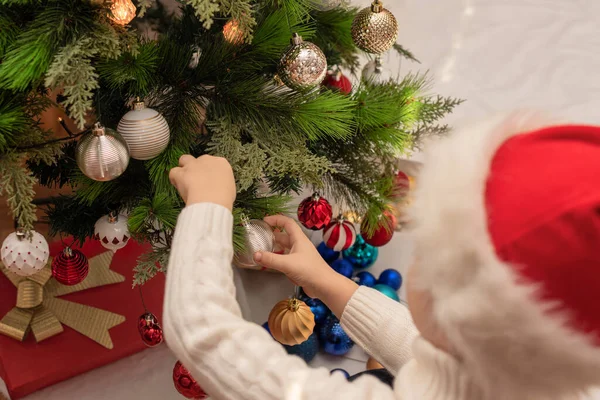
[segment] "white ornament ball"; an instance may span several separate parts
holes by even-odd
[[[127,168],[129,161],[129,155],[127,143],[118,133],[111,129],[105,128],[98,123],[96,123],[92,131],[82,136],[77,144],[75,154],[77,164],[81,171],[88,177],[94,180],[103,182],[112,180],[120,176]]]
[[[25,233],[17,232],[13,232],[3,242],[0,254],[4,266],[10,271],[20,276],[29,276],[35,274],[45,267],[49,257],[49,248],[46,240],[39,232],[31,231],[32,237],[28,239]]]
[[[388,81],[394,78],[393,73],[390,68],[385,67],[380,57],[376,57],[376,59],[369,61],[364,67],[362,71],[361,76],[364,81],[368,81],[374,83],[383,83]]]
[[[342,0],[315,0],[312,5],[316,9],[320,11],[328,11],[341,6],[344,5]]]
[[[96,223],[94,229],[94,237],[101,242],[102,246],[108,249],[116,252],[119,249],[123,248],[127,243],[131,235],[128,229],[128,217],[120,213],[118,216],[106,215],[100,218]]]
[[[147,108],[142,101],[136,101],[132,110],[125,114],[121,119],[117,127],[117,131],[123,136],[129,147],[130,157],[139,160],[148,160],[153,158],[160,154],[168,145],[170,138],[170,129],[164,117],[157,111],[151,108]]]

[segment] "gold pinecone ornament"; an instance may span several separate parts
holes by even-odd
[[[379,0],[375,0],[370,7],[365,8],[358,13],[354,19],[351,29],[351,35],[357,47],[366,52],[374,54],[380,54],[388,50],[395,44],[398,33],[398,24],[396,19],[392,13],[383,7],[383,3]]]

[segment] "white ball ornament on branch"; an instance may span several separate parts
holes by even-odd
[[[49,257],[49,248],[46,239],[39,233],[35,231],[31,231],[29,237],[23,230],[19,229],[6,237],[2,244],[0,254],[2,262],[9,271],[21,276],[29,276],[38,272],[43,269],[47,262]]]
[[[358,12],[353,21],[351,28],[351,33],[353,40],[357,47],[366,52],[376,54],[380,54],[390,49],[396,41],[398,33],[398,24],[396,19],[391,12],[383,7],[383,3],[379,0],[375,0],[370,6]]]
[[[121,135],[111,129],[103,127],[100,123],[96,123],[91,131],[83,135],[76,146],[75,155],[77,164],[81,171],[88,177],[97,181],[110,181],[120,176],[126,169],[129,163],[129,154],[128,145]]]
[[[112,213],[102,217],[95,223],[94,230],[94,238],[100,241],[103,247],[104,247],[115,252],[119,249],[123,248],[128,242],[131,235],[128,229],[128,219],[126,215]]]
[[[322,11],[328,11],[334,9],[343,5],[346,3],[342,0],[312,0],[311,5],[313,7],[317,10]]]
[[[254,260],[254,254],[259,251],[268,252],[273,252],[275,245],[275,236],[270,225],[261,220],[255,219],[250,220],[245,217],[242,220],[242,224],[244,228],[244,241],[245,245],[243,251],[239,251],[235,253],[233,263],[242,268],[257,269],[262,269]]]
[[[291,40],[291,44],[285,52],[280,61],[278,67],[278,74],[281,80],[290,88],[299,91],[308,91],[320,85],[327,73],[327,61],[325,56],[319,47],[310,42],[303,41],[302,37],[296,33],[294,33]]]
[[[151,108],[146,107],[143,101],[138,98],[133,105],[133,109],[124,115],[121,119],[117,127],[117,131],[123,136],[128,145],[131,158],[139,160],[148,160],[153,158],[160,154],[168,146],[170,138],[170,129],[164,117],[157,111]]]
[[[365,81],[375,83],[381,83],[386,82],[394,78],[393,73],[390,69],[385,66],[380,56],[376,56],[374,60],[369,61],[364,67],[361,74],[361,78]]]

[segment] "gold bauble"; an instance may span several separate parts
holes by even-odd
[[[384,369],[384,366],[377,361],[372,357],[370,357],[367,362],[366,366],[367,370],[382,369]]]
[[[362,221],[362,215],[361,215],[354,211],[347,211],[343,213],[344,220],[345,219],[354,224],[360,224]]]
[[[112,21],[120,25],[126,25],[134,19],[136,15],[136,8],[134,4],[131,0],[113,0],[110,9],[111,13],[110,17]]]
[[[315,325],[314,316],[310,308],[302,301],[295,298],[281,301],[274,306],[269,315],[268,322],[269,329],[274,339],[285,345],[296,345],[305,342],[313,332]]]
[[[398,31],[398,24],[394,16],[389,10],[385,9],[379,0],[375,0],[370,7],[365,8],[356,15],[352,24],[351,33],[353,40],[357,47],[366,52],[376,54],[380,54],[390,49],[396,42]]]

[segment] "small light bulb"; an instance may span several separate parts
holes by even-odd
[[[239,44],[243,41],[244,33],[240,27],[237,20],[232,19],[225,24],[223,28],[223,34],[226,41],[232,44]]]
[[[110,9],[112,14],[110,17],[114,22],[120,25],[126,25],[134,19],[137,11],[135,6],[131,0],[113,0]]]

